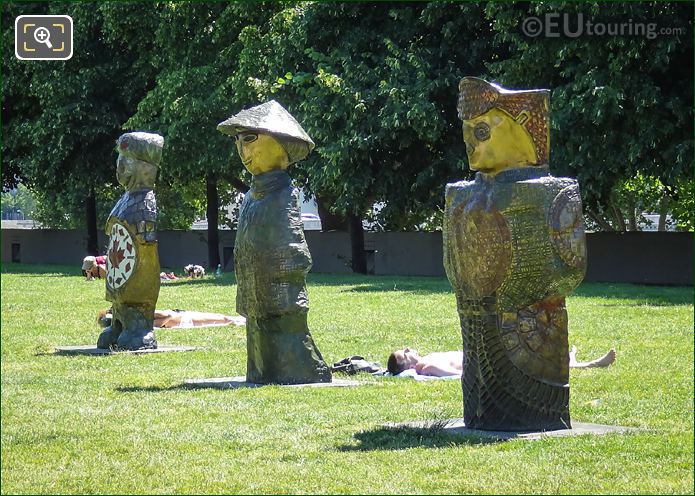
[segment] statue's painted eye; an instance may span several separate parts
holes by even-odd
[[[474,126],[474,135],[478,141],[484,141],[490,139],[490,128],[488,124],[484,122],[480,122]]]
[[[235,141],[240,142],[238,141],[242,141],[245,143],[251,143],[257,140],[258,138],[258,134],[254,133],[245,133],[243,134],[238,134],[233,137]]]

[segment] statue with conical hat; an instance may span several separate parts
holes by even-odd
[[[465,423],[467,427],[491,430],[546,430],[570,428],[569,397],[569,372],[566,297],[583,279],[587,263],[581,201],[577,183],[574,179],[552,176],[549,172],[549,90],[511,91],[472,76],[460,81],[458,109],[470,167],[477,172],[474,180],[447,184],[444,229],[444,262],[447,274],[456,294],[464,351],[464,362],[462,381]]]
[[[156,226],[157,214],[156,200],[153,188],[162,154],[164,140],[160,135],[142,132],[125,133],[117,140],[116,149],[119,154],[117,161],[117,180],[127,190],[113,208],[107,220],[106,231],[109,241],[107,258],[106,299],[112,302],[113,317],[111,325],[101,332],[96,347],[130,350],[158,348],[153,329],[154,313],[160,287],[160,269]]]
[[[243,164],[253,176],[252,186],[244,197],[240,210],[234,252],[234,261],[237,284],[236,312],[246,317],[247,339],[247,381],[255,383],[298,384],[304,383],[331,382],[331,373],[312,337],[307,325],[308,303],[306,276],[312,265],[311,256],[304,235],[298,201],[299,194],[286,171],[289,165],[305,158],[314,147],[314,143],[294,118],[276,101],[269,102],[242,111],[219,124],[218,130],[233,137]]]

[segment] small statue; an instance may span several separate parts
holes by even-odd
[[[459,84],[458,116],[463,120],[463,134],[470,166],[477,173],[474,181],[462,181],[447,185],[444,227],[444,262],[447,274],[456,294],[465,354],[462,381],[465,425],[470,428],[493,430],[546,430],[570,428],[567,317],[565,298],[584,278],[586,263],[585,239],[581,203],[577,182],[573,179],[552,177],[548,170],[549,142],[549,90],[511,91],[477,78],[466,77]]]
[[[253,176],[252,186],[245,196],[240,209],[234,252],[234,263],[237,282],[237,312],[247,318],[247,381],[254,383],[298,384],[303,383],[331,382],[331,374],[307,327],[308,299],[306,287],[306,275],[312,264],[311,256],[305,240],[298,202],[298,190],[292,186],[290,177],[285,170],[290,164],[306,158],[315,144],[293,117],[275,100],[264,104],[242,111],[219,124],[217,130],[234,137],[243,164]]]
[[[127,190],[113,208],[106,224],[106,233],[109,237],[106,282],[106,299],[112,302],[113,316],[111,325],[99,335],[97,348],[112,348],[128,350],[149,349],[157,348],[153,327],[154,313],[160,287],[160,266],[159,262],[156,224],[157,210],[153,188],[162,154],[164,138],[156,134],[140,132],[125,133],[118,139],[116,149],[119,154],[117,162],[117,180]]]

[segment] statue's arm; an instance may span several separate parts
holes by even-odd
[[[585,275],[587,262],[586,240],[581,199],[578,185],[575,180],[567,180],[567,185],[559,191],[553,200],[550,208],[548,222],[551,241],[554,252],[563,265],[563,272],[561,293],[567,295],[581,282]]]
[[[157,226],[156,222],[157,216],[157,210],[156,199],[153,192],[151,190],[145,197],[143,202],[139,205],[135,214],[134,224],[136,229],[136,236],[145,242],[157,242]]]

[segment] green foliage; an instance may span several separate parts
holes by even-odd
[[[659,214],[663,218],[664,226],[659,225],[659,229],[664,230],[673,228],[683,231],[693,231],[693,211],[694,213],[692,190],[693,181],[683,178],[676,179],[672,188],[667,188],[659,179],[637,172],[634,177],[619,180],[614,186],[604,206],[600,204],[597,209],[588,211],[588,226],[595,230],[641,230],[643,225],[653,225],[652,221],[646,218],[644,214]],[[674,202],[669,194],[674,190],[678,192],[680,201]],[[672,219],[666,218],[670,212]],[[594,214],[599,213],[599,218]]]
[[[218,188],[221,207],[230,202],[232,194],[229,183],[243,178],[248,179],[231,140],[226,136],[216,131],[217,124],[231,115],[233,108],[240,108],[243,104],[235,93],[227,96],[224,90],[228,76],[237,71],[240,32],[246,25],[264,21],[273,9],[272,5],[243,3],[188,3],[166,2],[161,4],[157,25],[150,28],[156,56],[151,62],[156,68],[156,84],[139,103],[137,110],[123,126],[128,129],[142,128],[159,130],[165,137],[164,162],[158,185],[158,191],[186,189],[189,205],[198,207],[191,210],[180,209],[177,213],[184,221],[184,213],[188,211],[188,224],[204,212],[206,176],[227,186]],[[123,37],[122,31],[130,25],[111,27],[109,36],[115,39]],[[164,226],[170,216],[169,210],[176,204],[164,202],[162,209]]]
[[[695,230],[695,181],[690,180],[686,177],[676,182],[675,190],[677,191],[678,195],[677,201],[670,202],[668,206],[676,222],[678,230],[685,230],[691,232]]]
[[[444,183],[465,176],[462,159],[465,154],[455,108],[458,81],[464,74],[477,73],[482,69],[482,59],[470,55],[482,52],[491,35],[485,28],[481,9],[475,5],[438,3],[401,5],[356,3],[300,3],[281,10],[265,25],[246,29],[241,35],[245,44],[240,56],[239,71],[234,78],[235,84],[247,83],[246,94],[260,101],[271,98],[277,99],[293,113],[317,144],[315,153],[294,167],[294,174],[309,192],[330,200],[332,209],[337,212],[364,215],[376,201],[386,203],[379,216],[390,229],[412,228],[431,215],[432,210],[442,206]],[[460,50],[461,39],[469,39],[467,51]]]
[[[555,174],[578,177],[586,210],[609,229],[625,223],[612,220],[629,203],[651,205],[651,189],[630,191],[630,185],[644,177],[657,186],[679,226],[692,229],[693,152],[692,135],[692,10],[689,4],[674,2],[617,2],[447,3],[290,2],[199,2],[32,4],[3,4],[3,132],[2,184],[9,189],[22,179],[45,204],[43,210],[75,221],[85,197],[96,193],[101,217],[109,200],[119,191],[113,172],[112,142],[123,129],[145,129],[165,135],[164,160],[158,183],[163,227],[182,226],[203,213],[206,182],[219,181],[220,206],[249,180],[228,138],[214,130],[218,122],[246,107],[275,98],[297,118],[317,144],[317,150],[291,170],[298,183],[337,213],[366,216],[376,202],[385,204],[375,219],[387,229],[438,228],[445,183],[470,177],[456,107],[458,81],[465,75],[485,76],[511,88],[552,88],[551,168]],[[72,61],[39,64],[19,61],[12,56],[13,18],[17,13],[67,12],[79,21]],[[650,39],[644,36],[525,37],[520,28],[525,17],[559,13],[601,22],[650,23],[680,31]]]
[[[510,87],[544,87],[552,89],[551,170],[578,178],[586,209],[596,213],[613,210],[611,200],[621,187],[638,176],[654,178],[674,203],[691,203],[687,191],[692,190],[693,170],[692,5],[678,2],[608,2],[555,2],[525,4],[491,3],[486,6],[487,17],[494,22],[497,44],[508,47],[510,53],[501,60],[489,63],[488,67],[501,83]],[[579,14],[594,22],[615,23],[656,23],[659,28],[672,28],[681,34],[658,35],[654,40],[643,36],[581,36],[577,38],[526,38],[519,28],[527,16],[542,16],[548,13],[568,13],[573,23]],[[641,201],[649,203],[648,190]],[[684,217],[679,223],[689,225]]]
[[[23,14],[32,15],[45,14],[47,4],[28,4],[20,5],[4,2],[0,6],[2,25],[2,58],[1,65],[3,77],[2,82],[2,164],[1,171],[4,191],[14,188],[24,177],[23,168],[28,162],[27,157],[35,146],[32,140],[32,130],[34,122],[39,119],[40,113],[39,100],[29,90],[31,86],[31,64],[17,60],[14,55],[14,21],[17,15]]]
[[[36,208],[36,203],[32,194],[21,182],[17,187],[9,191],[0,193],[3,218],[12,214],[17,214],[20,210],[24,219],[32,219]]]
[[[97,310],[106,309],[103,281],[84,282],[78,263],[68,266],[2,264],[1,339],[2,366],[2,486],[6,494],[203,494],[353,493],[376,494],[688,494],[693,490],[693,320],[692,289],[612,284],[584,284],[568,301],[571,343],[579,347],[578,359],[590,359],[616,346],[617,362],[608,369],[571,370],[571,409],[573,421],[639,427],[635,433],[496,443],[448,437],[439,430],[393,429],[384,424],[423,420],[443,420],[462,416],[461,384],[457,381],[420,382],[404,379],[375,379],[368,375],[350,376],[361,383],[359,387],[306,389],[271,386],[238,390],[192,390],[181,386],[186,379],[244,375],[246,360],[245,330],[233,327],[161,330],[156,333],[160,344],[198,347],[194,352],[141,355],[123,354],[105,357],[52,355],[54,346],[94,343],[99,331],[95,322]],[[310,298],[309,326],[328,363],[356,354],[384,363],[391,350],[408,345],[423,352],[460,349],[461,341],[455,299],[445,278],[311,275],[308,282]],[[183,280],[162,285],[159,307],[230,313],[234,307],[235,283],[231,272],[219,279]]]
[[[74,55],[70,60],[50,62],[20,61],[6,54],[3,58],[4,70],[9,79],[2,87],[7,92],[13,114],[9,121],[8,139],[3,141],[3,155],[7,154],[11,171],[20,176],[23,182],[34,192],[40,205],[37,218],[55,227],[78,227],[84,223],[87,196],[95,196],[97,200],[98,224],[103,225],[115,192],[123,190],[116,182],[114,144],[122,125],[140,99],[147,85],[147,74],[141,73],[127,50],[107,43],[103,36],[104,11],[110,6],[88,3],[44,4],[42,13],[69,14],[78,24],[74,31]],[[2,7],[7,16],[27,12],[20,3]],[[131,10],[139,10],[139,16],[147,16],[152,8],[130,4]],[[13,30],[13,25],[4,24],[3,29],[4,40]],[[3,50],[11,50],[14,43],[6,43]],[[10,182],[3,169],[4,184]]]

